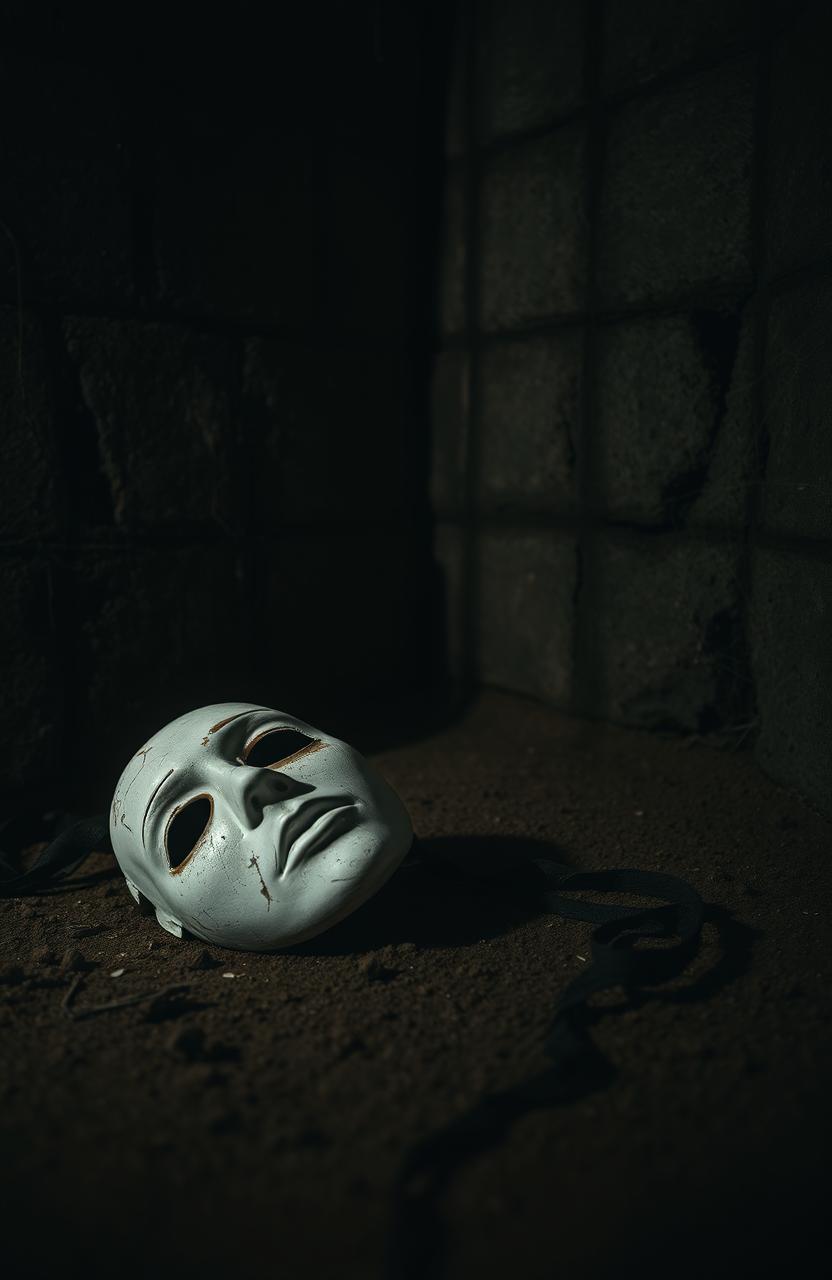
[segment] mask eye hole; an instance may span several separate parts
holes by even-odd
[[[296,730],[287,728],[269,730],[255,738],[245,749],[241,757],[244,763],[252,767],[265,768],[274,768],[307,747],[313,744],[316,740]]]
[[[168,823],[165,833],[165,847],[171,871],[178,872],[185,864],[201,842],[211,822],[213,815],[213,799],[207,795],[200,795],[189,801],[175,810]]]

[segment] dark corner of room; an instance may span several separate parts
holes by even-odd
[[[3,673],[0,796],[0,1216],[7,1274],[296,1280],[605,1280],[657,1267],[672,1280],[809,1275],[825,1222],[832,1057],[828,923],[832,892],[832,90],[829,6],[821,0],[344,0],[281,5],[0,0],[0,555]]]

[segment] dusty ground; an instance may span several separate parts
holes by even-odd
[[[447,876],[415,861],[347,925],[292,955],[244,955],[173,940],[136,909],[117,875],[46,898],[0,902],[0,1102],[5,1260],[17,1254],[9,1274],[38,1275],[79,1265],[92,1275],[219,1274],[381,1280],[391,1179],[407,1146],[476,1102],[541,1067],[540,1037],[556,994],[585,961],[588,926],[545,917],[497,887]],[[567,1107],[534,1112],[516,1122],[507,1141],[457,1172],[443,1201],[448,1277],[611,1277],[660,1265],[664,1275],[794,1273],[825,1217],[824,1156],[829,1137],[826,1085],[832,1052],[828,938],[830,825],[759,774],[748,755],[571,721],[521,700],[490,693],[456,727],[376,758],[407,804],[423,841],[453,838],[459,851],[475,855],[482,841],[530,839],[556,846],[561,859],[587,868],[620,865],[667,869],[689,878],[719,910],[693,971],[664,997],[603,1020],[594,1034],[619,1071],[613,1086]],[[182,989],[136,1005],[86,1015],[93,1006],[175,985]],[[99,856],[86,869],[108,871],[109,859]]]

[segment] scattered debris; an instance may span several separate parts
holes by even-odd
[[[74,1008],[73,1003],[75,996],[83,979],[80,975],[74,981],[62,1003],[62,1009],[74,1019],[79,1020],[109,1011],[136,1005],[149,1001],[155,1002],[169,998],[175,993],[180,993],[188,990],[187,984],[172,984],[156,991],[142,993],[121,999],[79,1009]]]
[[[70,1013],[71,1006],[79,989],[83,983],[84,979],[82,974],[78,974],[72,981],[62,1001],[61,1006],[62,1012]]]
[[[90,967],[86,958],[80,950],[73,948],[68,948],[64,953],[60,962],[60,967],[65,970],[80,972],[85,970]]]
[[[95,936],[108,931],[105,925],[99,924],[88,925],[86,924],[76,924],[70,928],[70,936],[77,939]]]

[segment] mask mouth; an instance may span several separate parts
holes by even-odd
[[[304,801],[281,825],[276,846],[276,864],[279,877],[297,868],[306,859],[319,853],[336,838],[355,826],[359,818],[359,806],[352,798],[346,799],[342,796],[316,797]]]

